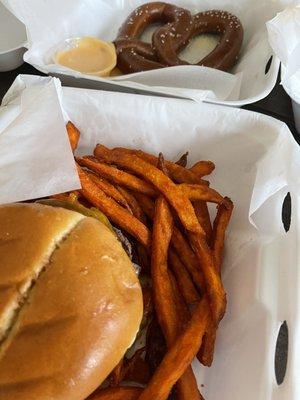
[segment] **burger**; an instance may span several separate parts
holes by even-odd
[[[143,315],[142,291],[134,266],[111,227],[98,219],[70,209],[35,203],[21,203],[0,206],[0,400],[82,400],[87,398],[108,376],[134,341]]]

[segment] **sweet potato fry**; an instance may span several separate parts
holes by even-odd
[[[163,332],[166,338],[168,347],[171,346],[181,330],[181,324],[178,322],[176,304],[176,297],[173,289],[172,278],[170,278],[167,264],[168,254],[168,250],[172,234],[173,220],[169,207],[166,201],[163,197],[159,197],[156,202],[153,229],[151,271],[153,285],[154,301],[156,309],[156,314]],[[178,396],[180,400],[187,400],[200,399],[200,395],[197,387],[197,383],[190,366],[186,371],[178,382],[177,387]]]
[[[215,194],[213,190],[208,192],[207,194],[203,194],[203,189],[199,190],[199,185],[180,184],[179,186],[187,196],[191,199],[195,199],[199,200],[201,198],[207,201],[219,204],[226,203],[226,199],[217,193]],[[205,231],[208,238],[212,235],[212,230],[209,213],[207,207],[204,202],[193,202],[195,212],[199,222]],[[135,196],[137,199],[144,212],[150,219],[153,219],[154,207],[154,203],[152,199],[145,195],[141,193],[135,192]],[[196,185],[196,188],[192,187]]]
[[[185,237],[177,227],[175,226],[173,230],[173,233],[171,241],[172,246],[175,250],[181,261],[191,276],[194,283],[200,292],[205,292],[205,280],[198,261],[196,256]]]
[[[147,222],[146,217],[141,207],[136,199],[133,194],[132,194],[126,189],[118,185],[117,188],[118,190],[126,200],[127,203],[134,216],[140,220],[143,224],[147,225]]]
[[[192,361],[198,350],[201,345],[203,335],[206,328],[209,312],[209,305],[207,299],[203,298],[198,304],[187,327],[181,335],[176,340],[163,359],[157,370],[156,370],[149,383],[138,398],[140,400],[166,400],[173,386],[178,380]]]
[[[152,165],[133,154],[118,149],[110,150],[102,145],[97,145],[94,151],[96,157],[100,158],[109,163],[113,163],[129,170],[142,177],[149,182],[161,192],[174,208],[184,227],[186,229],[193,248],[202,269],[205,279],[207,292],[209,296],[214,322],[217,323],[221,320],[224,314],[226,306],[226,295],[219,275],[214,264],[213,254],[206,241],[204,231],[200,225],[196,216],[192,205],[188,198],[182,193],[179,187],[175,184],[161,171]]]
[[[205,202],[209,202],[219,204],[226,203],[226,200],[215,190],[203,184],[182,184],[178,185],[184,195],[185,195],[192,201],[196,201],[200,200]]]
[[[153,220],[154,216],[154,207],[155,207],[153,199],[147,196],[142,193],[135,192],[135,196],[144,212],[150,220]]]
[[[229,223],[232,214],[233,208],[233,204],[230,199],[226,198],[227,202],[227,205],[219,205],[217,214],[213,225],[212,242],[212,247],[214,255],[216,261],[215,265],[219,273],[221,273],[221,268],[223,251],[225,239],[225,233]]]
[[[145,182],[138,178],[128,173],[103,163],[100,163],[97,159],[87,156],[89,157],[76,157],[76,160],[80,166],[86,167],[107,179],[112,182],[129,188],[130,189],[143,193],[150,196],[157,196],[157,194],[153,187],[149,183]]]
[[[204,176],[211,174],[214,170],[215,169],[215,165],[213,162],[209,161],[199,161],[193,165],[190,169],[190,171],[191,171],[200,178],[201,178]]]
[[[150,248],[151,236],[150,232],[145,225],[141,223],[138,219],[133,216],[112,199],[107,196],[89,177],[88,174],[77,165],[77,168],[82,187],[81,192],[86,199],[92,204],[97,207],[114,223],[136,238],[141,243],[146,247]]]
[[[171,271],[169,271],[169,276],[170,276],[173,288],[173,292],[175,296],[176,307],[178,315],[177,319],[180,327],[181,327],[181,331],[185,329],[191,317],[190,311],[184,300],[183,296],[181,295],[180,290],[177,284],[176,280]],[[199,395],[198,394],[195,388],[197,388],[197,382],[195,381],[195,377],[193,371],[190,366],[184,373],[185,379],[180,379],[181,384],[177,386],[177,391],[178,397],[182,396],[182,391],[186,395],[188,399],[192,399],[195,394]],[[203,398],[199,392],[200,399],[203,400]]]
[[[99,188],[103,190],[105,194],[106,194],[113,199],[118,203],[127,209],[130,210],[129,204],[127,202],[125,198],[115,186],[114,186],[104,178],[100,177],[94,173],[87,171],[89,172],[87,172],[90,178]]]
[[[174,163],[183,167],[186,167],[187,165],[188,155],[189,153],[187,152],[183,154],[183,155]]]
[[[187,169],[175,163],[169,161],[165,161],[165,163],[168,173],[173,180],[179,183],[199,183],[199,178],[194,172]],[[121,148],[117,148],[113,150],[117,150],[124,153],[135,155],[154,166],[157,166],[158,158],[152,155],[141,150],[134,150]]]
[[[157,317],[168,344],[172,341],[176,335],[177,331],[177,317],[175,308],[173,306],[174,302],[174,298],[171,281],[168,275],[168,268],[167,264],[169,243],[172,235],[173,223],[173,219],[167,203],[163,197],[159,197],[156,201],[155,210],[155,214],[152,235],[152,246],[151,269],[151,275],[153,286],[154,301]]]
[[[209,296],[213,320],[216,325],[223,317],[225,312],[226,306],[226,296],[221,280],[220,276],[215,266],[213,257],[210,249],[204,237],[196,233],[188,232],[188,235],[191,242],[192,247],[197,257],[204,275],[205,279],[206,292]]]
[[[168,273],[169,271],[169,276],[172,284],[174,296],[175,304],[177,312],[178,317],[177,318],[178,326],[180,327],[181,331],[186,328],[186,325],[190,319],[191,315],[190,311],[186,302],[181,292],[178,284],[172,270],[169,268]]]
[[[117,149],[110,150],[102,145],[97,145],[94,151],[95,156],[106,161],[107,162],[112,163],[125,168],[144,178],[159,190],[168,200],[175,209],[185,228],[189,231],[204,234],[204,232],[199,224],[191,203],[187,197],[181,193],[180,188],[169,178],[161,171],[152,165],[133,154]],[[158,159],[155,156],[156,164]]]
[[[143,389],[135,387],[118,387],[114,388],[110,388],[102,389],[93,394],[86,399],[88,400],[137,400],[142,392]]]
[[[211,318],[208,323],[206,332],[203,338],[202,344],[200,349],[197,355],[197,357],[200,363],[205,366],[210,367],[212,364],[214,355],[216,338],[217,334],[217,328],[213,322]]]
[[[79,140],[80,136],[80,132],[76,127],[71,121],[68,121],[68,122],[66,125],[67,132],[69,137],[70,144],[73,152],[75,151],[78,145]]]
[[[199,300],[200,296],[197,291],[189,274],[185,267],[182,263],[177,254],[171,249],[169,252],[169,260],[170,266],[174,274],[179,289],[187,305],[192,308]]]
[[[195,212],[196,215],[199,222],[199,223],[205,232],[206,234],[206,239],[208,243],[210,243],[212,234],[212,227],[210,219],[210,217],[207,205],[205,201],[194,201],[193,204]]]
[[[216,267],[220,275],[221,272],[221,267],[223,251],[225,235],[226,230],[230,220],[233,208],[233,204],[227,197],[227,206],[221,205],[219,206],[216,218],[215,218],[213,231],[212,242],[212,246],[216,263]],[[215,344],[217,327],[211,320],[208,326],[207,331],[204,337],[202,345],[200,350],[197,356],[199,360],[203,365],[207,366],[211,366],[213,359]]]

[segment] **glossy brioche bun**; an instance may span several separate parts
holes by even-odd
[[[96,220],[65,209],[36,204],[14,204],[0,207],[0,400],[83,400],[99,386],[117,364],[134,340],[141,321],[143,309],[141,288],[133,267],[121,245],[112,232],[105,226]]]

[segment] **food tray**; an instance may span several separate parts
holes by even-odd
[[[228,296],[228,310],[219,331],[214,366],[209,369],[194,365],[201,390],[207,400],[275,400],[279,399],[298,400],[300,396],[299,382],[300,378],[300,335],[299,316],[300,298],[299,291],[300,275],[298,266],[299,260],[299,225],[300,150],[286,125],[270,117],[243,110],[207,104],[198,104],[184,100],[106,92],[85,89],[67,88],[60,90],[58,80],[47,78],[20,76],[4,100],[7,108],[11,103],[22,104],[22,97],[30,98],[29,91],[34,86],[34,94],[39,100],[40,108],[36,108],[36,114],[43,112],[43,97],[50,102],[54,87],[62,104],[65,119],[70,118],[80,129],[82,133],[78,153],[84,154],[90,153],[98,141],[110,146],[122,146],[139,148],[156,153],[162,150],[167,158],[174,159],[188,149],[190,164],[199,159],[210,159],[216,163],[216,171],[209,177],[212,187],[231,197],[236,206],[227,236],[223,277]],[[279,329],[283,321],[287,323],[289,335],[288,362],[285,378],[281,386],[276,383],[274,368],[275,350]],[[27,121],[32,131],[51,136],[58,127],[50,127],[48,118],[36,118],[33,112],[26,116],[26,110],[21,109],[14,126],[17,132],[18,125]],[[282,222],[282,204],[289,191],[292,201],[291,223],[287,233]],[[18,179],[5,163],[6,173],[10,173],[11,185],[18,184]],[[56,187],[49,185],[49,174],[44,177],[50,194]],[[57,175],[52,178],[57,186],[65,177]],[[56,153],[56,145],[53,141],[47,145]],[[57,110],[52,106],[51,118],[56,118]],[[1,158],[1,138],[9,127],[0,132],[0,154]],[[26,138],[28,126],[24,126],[22,134]],[[25,176],[23,184],[30,180],[30,176]],[[70,188],[74,189],[74,181],[70,180]],[[67,135],[63,128],[60,134]],[[5,182],[2,186],[6,191]]]
[[[27,39],[25,26],[0,2],[0,72],[9,71],[17,68],[23,64],[23,55],[25,51],[25,47]]]
[[[199,102],[204,100],[216,103],[236,106],[240,106],[257,101],[267,96],[275,85],[279,67],[279,62],[269,46],[265,22],[273,17],[290,1],[286,0],[235,0],[231,1],[223,0],[205,0],[201,2],[194,0],[170,0],[169,2],[188,8],[193,13],[210,9],[225,9],[237,15],[242,21],[245,31],[245,37],[241,55],[237,65],[230,74],[208,68],[201,68],[190,66],[182,66],[128,75],[111,79],[106,79],[84,75],[54,64],[52,58],[56,48],[65,38],[83,35],[93,35],[109,41],[115,38],[119,27],[133,9],[146,1],[136,0],[125,1],[119,0],[84,0],[80,2],[73,0],[62,1],[57,0],[42,2],[34,0],[4,0],[15,14],[26,24],[29,36],[28,50],[24,56],[24,60],[42,72],[59,77],[66,84],[71,86],[137,93],[145,92],[178,97],[189,98]],[[188,57],[195,59],[195,55],[207,48],[209,41],[204,39],[199,46],[192,47],[188,53]]]

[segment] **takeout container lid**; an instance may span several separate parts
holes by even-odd
[[[0,2],[0,70],[1,72],[15,69],[20,66],[23,62],[23,55],[26,50],[25,46],[27,41],[26,30],[25,25],[19,20]]]

